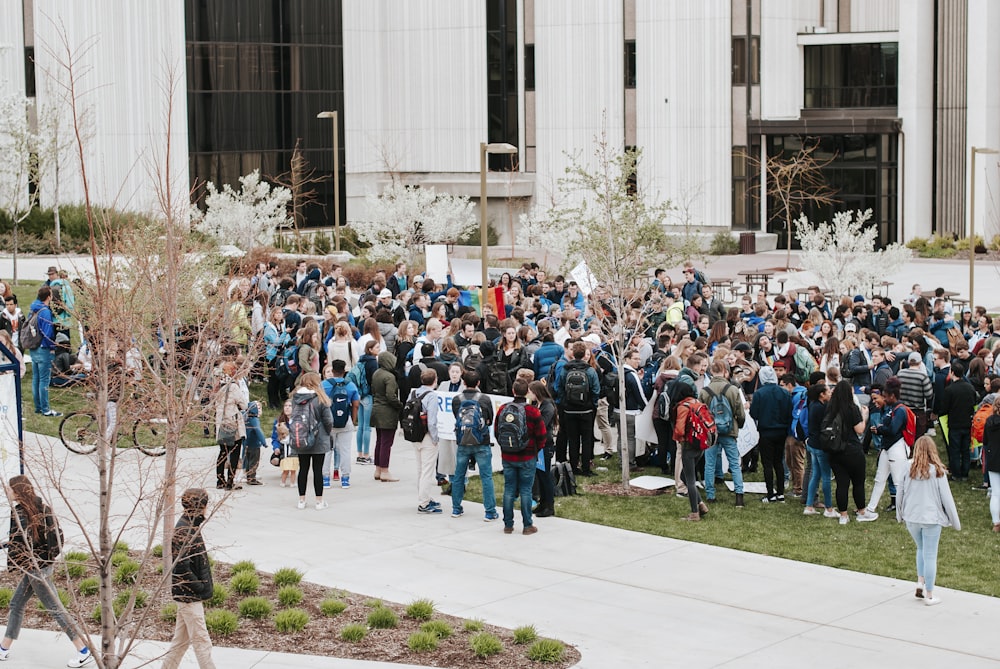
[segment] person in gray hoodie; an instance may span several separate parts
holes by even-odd
[[[939,458],[936,445],[930,437],[922,436],[914,443],[912,463],[897,488],[897,521],[904,522],[916,545],[916,563],[918,580],[915,593],[916,598],[923,598],[925,605],[932,606],[941,602],[940,598],[934,596],[938,546],[943,527],[951,526],[960,532],[961,524],[946,474],[947,470]]]
[[[784,443],[791,421],[792,404],[790,394],[777,384],[777,376],[773,367],[765,366],[760,368],[759,377],[761,386],[753,395],[750,408],[750,415],[756,421],[760,437],[758,446],[763,467],[767,494],[762,502],[784,502],[784,468],[783,463]]]

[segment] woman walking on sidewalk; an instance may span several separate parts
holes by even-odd
[[[922,436],[914,444],[912,463],[898,486],[897,495],[897,520],[905,523],[916,545],[916,561],[918,580],[915,593],[917,598],[923,598],[925,605],[930,606],[940,603],[940,598],[934,596],[938,548],[942,527],[953,526],[958,532],[961,526],[955,503],[946,476],[947,470],[940,460],[935,443],[930,437]]]

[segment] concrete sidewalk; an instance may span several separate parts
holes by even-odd
[[[424,597],[433,599],[441,612],[511,627],[531,622],[544,634],[578,646],[583,655],[580,667],[603,669],[621,667],[660,667],[675,663],[691,667],[782,667],[899,666],[996,667],[997,661],[991,631],[1000,614],[1000,599],[941,589],[942,605],[930,609],[913,598],[913,583],[555,518],[538,519],[539,533],[531,537],[502,535],[500,522],[484,523],[480,505],[466,503],[464,518],[416,514],[414,459],[410,446],[397,437],[392,470],[402,481],[390,484],[374,482],[372,467],[354,466],[351,490],[326,490],[330,509],[315,511],[310,491],[306,510],[295,509],[296,491],[278,487],[279,470],[263,464],[265,486],[240,490],[230,498],[225,517],[215,517],[205,528],[212,554],[225,562],[251,558],[264,571],[291,565],[304,570],[308,581],[402,603]],[[93,479],[85,456],[68,455],[58,442],[31,435],[26,448],[62,467],[63,485],[88,495]],[[215,655],[219,668],[297,666],[352,667],[364,664],[218,648]],[[65,640],[45,646],[27,637],[15,649],[21,666],[61,666],[71,648]],[[189,482],[212,487],[215,448],[186,449],[181,456]],[[130,509],[126,485],[115,504]],[[128,458],[121,458],[122,478],[129,479]],[[152,658],[156,649],[145,645],[141,655]],[[37,632],[52,641],[59,635]]]

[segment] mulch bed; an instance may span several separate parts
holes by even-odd
[[[433,619],[447,622],[454,630],[452,636],[440,640],[437,650],[424,652],[410,651],[406,640],[423,622],[405,617],[405,606],[388,602],[381,604],[397,613],[400,622],[395,629],[369,629],[367,636],[359,642],[345,642],[340,639],[340,630],[349,623],[364,624],[376,601],[363,595],[328,588],[303,581],[299,585],[305,596],[297,607],[309,613],[309,621],[303,631],[296,633],[277,633],[273,618],[258,620],[240,618],[237,631],[225,636],[213,635],[214,645],[280,652],[455,668],[478,667],[493,669],[510,669],[528,667],[550,667],[561,669],[576,664],[582,658],[577,648],[567,645],[562,661],[544,664],[531,661],[526,656],[529,644],[515,645],[512,630],[484,624],[482,629],[497,636],[505,647],[501,653],[484,659],[477,658],[470,649],[469,640],[473,633],[462,630],[464,619],[435,612]],[[151,598],[146,607],[135,614],[136,619],[148,611],[139,624],[138,638],[162,641],[170,641],[175,624],[160,619],[160,610],[170,601],[168,592]],[[99,625],[91,621],[90,617],[98,602],[97,595],[83,596],[77,593],[78,579],[71,579],[57,567],[56,583],[59,589],[77,594],[68,609],[79,612],[93,635],[99,636]],[[32,599],[27,606],[24,625],[29,628],[59,630],[48,614],[39,609],[37,599]],[[257,594],[270,600],[276,613],[282,610],[271,574],[258,571],[260,588]],[[320,602],[327,597],[335,597],[347,604],[347,608],[336,617],[326,617],[319,608]],[[143,571],[138,584],[139,589],[152,593],[158,586],[161,578],[152,568]],[[214,583],[228,586],[232,572],[230,564],[214,563]],[[18,573],[8,570],[0,573],[0,588],[14,588],[19,580]],[[238,606],[243,596],[233,593],[232,588],[223,608],[238,614]],[[86,576],[95,576],[96,570],[90,567]]]
[[[624,490],[620,482],[603,482],[605,483],[587,484],[583,485],[583,490],[589,493],[619,497],[633,497],[656,496],[665,494],[667,489],[650,490],[629,486],[627,490]]]

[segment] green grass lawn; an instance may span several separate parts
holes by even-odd
[[[843,527],[834,519],[802,515],[803,506],[798,498],[789,498],[785,504],[762,504],[758,495],[747,495],[745,510],[735,509],[734,495],[721,485],[716,487],[717,503],[710,505],[710,514],[699,524],[680,520],[690,511],[687,498],[678,498],[671,488],[662,496],[620,497],[586,492],[587,484],[621,480],[619,459],[615,458],[606,462],[598,461],[595,465],[609,468],[592,479],[578,478],[579,495],[571,498],[556,498],[556,516],[570,519],[856,571],[915,581],[915,546],[904,525],[896,523],[895,513],[881,513],[889,502],[888,491],[882,496],[879,520],[867,524],[853,521]],[[959,533],[948,527],[943,532],[939,553],[937,581],[944,587],[1000,597],[1000,581],[995,574],[995,561],[1000,545],[1000,536],[992,532],[986,492],[972,489],[980,482],[979,472],[973,472],[970,482],[951,484],[963,528]],[[469,500],[482,501],[481,485],[477,476],[467,488]],[[498,506],[502,503],[503,477],[500,473],[493,475]],[[868,456],[867,486],[870,491],[875,469],[875,457]],[[746,480],[763,480],[760,470]],[[648,468],[642,473],[659,474],[658,468]]]

